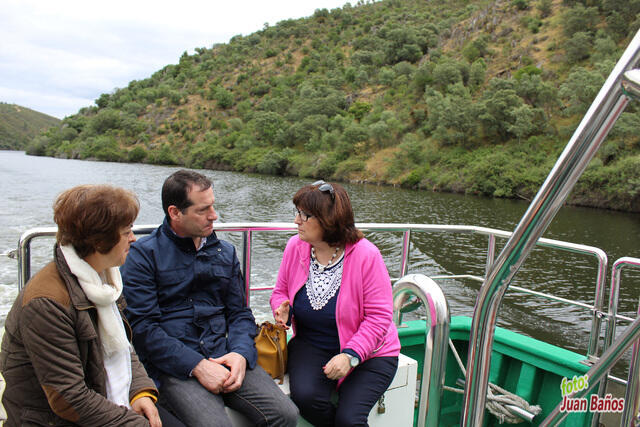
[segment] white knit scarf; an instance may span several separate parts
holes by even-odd
[[[118,267],[113,267],[104,271],[111,285],[103,283],[98,273],[85,261],[78,256],[74,248],[69,245],[60,245],[61,250],[71,271],[77,278],[80,285],[87,297],[96,307],[98,318],[98,332],[102,345],[104,354],[109,357],[129,346],[122,319],[119,315],[119,311],[114,306],[122,291],[122,280]]]

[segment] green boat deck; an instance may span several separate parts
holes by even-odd
[[[518,425],[538,425],[555,407],[562,399],[560,385],[563,377],[583,376],[590,368],[581,362],[585,360],[585,356],[549,344],[502,328],[496,327],[492,355],[489,381],[525,399],[531,404],[539,405],[542,409],[541,413],[535,417],[532,423],[524,422]],[[398,328],[402,347],[402,353],[418,361],[418,373],[422,372],[424,355],[425,321],[421,320],[405,321],[402,327]],[[471,318],[466,316],[455,316],[451,318],[450,336],[462,361],[466,364],[471,323]],[[459,426],[464,395],[444,390],[440,415],[440,426]],[[446,364],[445,384],[451,387],[462,388],[455,382],[464,377],[451,351],[449,351]],[[592,413],[588,411],[581,413],[570,413],[561,425],[581,427],[591,424]],[[487,412],[484,418],[484,426],[499,425],[498,419]]]

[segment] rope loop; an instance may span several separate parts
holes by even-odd
[[[496,417],[499,423],[518,424],[527,420],[509,410],[508,406],[515,406],[536,416],[542,411],[540,405],[532,405],[523,398],[500,387],[490,382],[487,393],[486,409]],[[449,346],[464,376],[466,377],[466,370],[456,349],[451,339],[449,339]],[[445,390],[454,392],[464,394],[464,390],[447,386],[443,386]]]

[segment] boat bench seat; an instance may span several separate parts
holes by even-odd
[[[399,360],[398,369],[394,378],[384,395],[384,413],[378,413],[379,402],[373,407],[369,415],[368,422],[369,426],[385,427],[390,426],[408,426],[413,425],[414,408],[416,391],[417,371],[417,361],[402,354],[399,354]],[[231,420],[234,427],[248,427],[252,425],[247,418],[238,412],[226,406],[226,410]],[[284,393],[288,396],[290,395],[289,386],[289,378],[286,374],[282,386],[276,382]],[[311,427],[310,423],[300,417],[298,422],[298,426]]]

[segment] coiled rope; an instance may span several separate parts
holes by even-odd
[[[538,415],[541,411],[541,407],[537,405],[531,405],[524,399],[494,384],[489,383],[487,395],[486,409],[497,418],[500,424],[506,423],[513,424],[518,424],[527,420],[509,410],[506,406],[515,406],[534,415]],[[466,370],[451,339],[449,339],[449,345],[458,364],[464,376],[466,377]],[[443,386],[445,390],[463,394],[464,390],[447,386]]]

